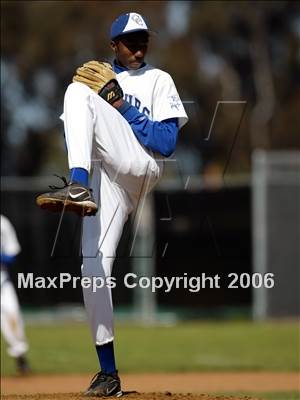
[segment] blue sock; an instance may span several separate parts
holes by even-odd
[[[70,182],[74,182],[82,184],[86,186],[88,186],[88,181],[89,175],[87,170],[83,168],[72,168],[70,172]]]
[[[114,352],[114,345],[113,341],[106,344],[100,346],[96,346],[96,349],[100,365],[101,371],[107,374],[110,374],[116,371],[115,359]]]

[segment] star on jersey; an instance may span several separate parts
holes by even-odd
[[[171,109],[176,108],[176,110],[179,110],[182,105],[181,101],[178,95],[170,95],[172,96],[168,96],[169,102]]]

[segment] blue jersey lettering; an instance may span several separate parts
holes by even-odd
[[[142,113],[148,117],[150,116],[150,110],[146,107],[144,107],[142,111]]]
[[[140,109],[141,103],[139,99],[135,98],[135,106],[140,112]]]
[[[141,105],[141,101],[137,98],[132,96],[132,95],[125,93],[124,96],[124,100],[128,102],[129,104],[134,106],[138,111],[142,113],[148,117],[150,116],[150,110],[146,107],[142,107]]]

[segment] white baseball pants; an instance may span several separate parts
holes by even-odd
[[[64,105],[64,124],[68,153],[69,168],[81,167],[89,171],[93,170],[91,185],[96,202],[99,208],[98,212],[95,216],[84,218],[83,227],[82,249],[83,255],[82,276],[92,278],[100,277],[105,278],[111,276],[112,268],[116,251],[124,226],[129,214],[135,209],[141,197],[148,193],[158,181],[162,172],[162,162],[156,161],[137,140],[130,126],[120,113],[84,84],[78,83],[72,83],[66,91]],[[113,309],[111,289],[105,285],[93,293],[91,288],[83,288],[84,301],[95,345],[101,345],[114,340],[113,325]]]
[[[19,306],[19,304],[16,293],[14,287],[12,283],[9,279],[6,271],[1,271],[1,330],[4,338],[8,345],[7,351],[10,356],[14,357],[18,357],[22,355],[27,352],[28,346],[24,330],[24,325]]]

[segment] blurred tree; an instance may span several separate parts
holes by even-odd
[[[125,1],[1,1],[1,89],[2,95],[1,110],[3,114],[1,142],[5,147],[3,154],[6,174],[40,174],[50,170],[57,162],[64,169],[64,142],[61,126],[58,118],[61,112],[64,92],[77,66],[88,59],[112,59],[108,36],[111,22],[121,13],[135,11],[145,15],[156,32],[149,50],[148,61],[169,72],[174,79],[190,116],[190,121],[180,135],[179,146],[183,146],[182,154],[188,154],[189,148],[191,160],[197,154],[201,155],[201,167],[216,162],[224,166],[231,146],[240,113],[239,107],[220,107],[210,141],[206,139],[218,101],[247,101],[247,109],[240,127],[240,133],[230,161],[230,172],[249,171],[251,153],[254,147],[283,148],[299,148],[299,80],[300,16],[299,3],[288,1],[267,2],[237,1],[149,1],[145,2]],[[25,170],[19,164],[22,157],[30,161],[33,147],[40,152],[40,143],[46,146],[52,142],[56,143],[55,151]],[[29,156],[17,157],[19,148],[24,152],[29,152]]]

